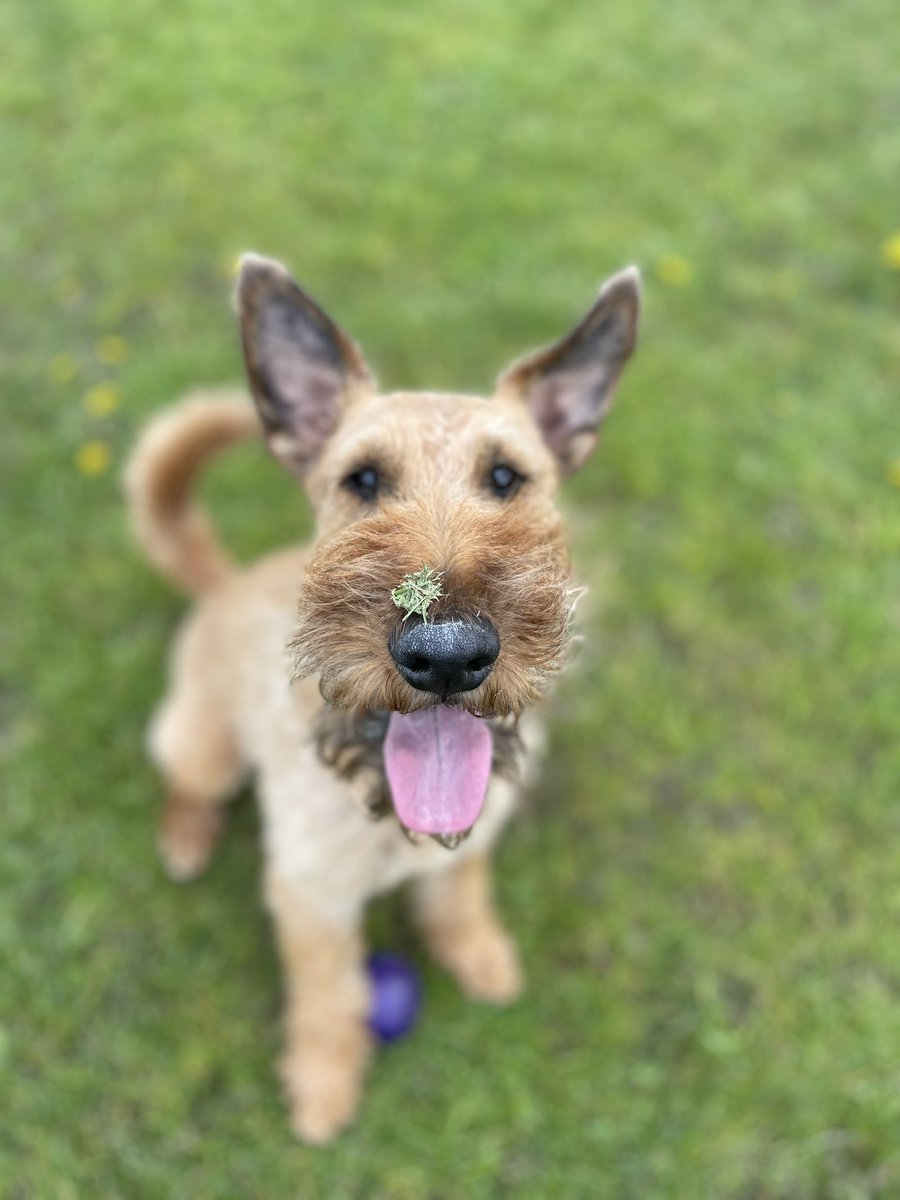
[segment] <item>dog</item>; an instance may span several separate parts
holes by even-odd
[[[372,896],[410,881],[415,919],[432,954],[473,998],[502,1005],[518,997],[523,979],[517,953],[492,904],[489,854],[540,754],[543,729],[533,706],[549,689],[566,658],[574,596],[563,522],[554,498],[561,480],[586,461],[636,339],[641,277],[633,266],[610,278],[585,316],[568,335],[506,368],[490,398],[429,392],[381,394],[359,348],[275,261],[248,254],[242,259],[236,291],[244,355],[254,406],[234,392],[198,393],[157,417],[139,439],[125,476],[135,533],[151,561],[198,601],[175,639],[169,690],[150,725],[149,751],[168,789],[158,837],[162,861],[175,880],[193,879],[207,864],[221,830],[224,803],[253,771],[263,811],[264,887],[285,976],[283,1080],[293,1131],[307,1143],[327,1143],[355,1118],[372,1043],[362,922]],[[302,482],[316,514],[314,544],[277,552],[243,572],[232,565],[191,495],[193,479],[208,457],[262,431],[270,454]],[[436,596],[403,609],[396,597],[424,571]]]

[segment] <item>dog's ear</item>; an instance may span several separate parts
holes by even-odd
[[[609,407],[620,374],[635,345],[640,303],[640,273],[636,267],[629,267],[609,279],[602,287],[593,307],[576,327],[562,339],[513,363],[500,377],[496,394],[518,396],[528,407],[545,440],[557,458],[564,473],[575,471],[585,460],[596,443],[598,428]]]
[[[241,259],[237,293],[244,356],[251,389],[272,454],[294,472],[304,474],[316,460],[354,395],[373,390],[376,384],[358,347],[299,287],[281,264],[249,253]]]

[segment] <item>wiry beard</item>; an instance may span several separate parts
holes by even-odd
[[[486,521],[482,513],[466,521],[467,512],[457,513],[455,526],[439,539],[423,535],[422,513],[398,508],[381,512],[320,543],[308,567],[300,595],[297,628],[289,646],[297,677],[318,675],[322,695],[332,706],[357,710],[407,713],[438,703],[434,695],[414,689],[401,677],[389,655],[388,642],[401,624],[401,616],[390,600],[390,592],[404,575],[428,563],[443,571],[444,595],[429,609],[429,618],[488,616],[500,633],[501,653],[493,671],[479,688],[447,699],[477,716],[514,716],[545,693],[564,662],[569,642],[570,619],[577,591],[570,586],[567,560],[557,519],[536,527],[502,509]]]

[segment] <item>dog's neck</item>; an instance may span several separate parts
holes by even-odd
[[[390,716],[387,711],[338,709],[324,702],[314,726],[314,738],[320,760],[343,780],[353,781],[364,777],[372,783],[362,798],[365,808],[374,820],[394,813],[384,767],[383,748]],[[524,747],[518,728],[518,719],[506,718],[486,718],[493,740],[492,774],[513,782],[519,781]]]

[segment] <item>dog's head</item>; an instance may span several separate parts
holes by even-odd
[[[483,767],[477,718],[517,714],[544,691],[565,657],[573,595],[561,520],[553,498],[562,478],[582,465],[593,447],[623,366],[634,349],[639,305],[639,274],[633,267],[608,280],[584,319],[563,339],[516,362],[501,375],[492,398],[427,392],[381,394],[357,345],[298,287],[282,265],[249,255],[243,260],[238,289],[243,344],[250,384],[272,454],[302,480],[315,508],[320,532],[299,598],[299,625],[291,646],[299,675],[318,674],[324,699],[341,708],[419,715],[391,723],[388,744],[396,732],[398,763],[406,751],[413,771],[423,768],[415,746],[460,759],[461,774]],[[413,614],[396,603],[396,589],[405,582],[414,587],[424,567],[437,577],[440,596]]]

